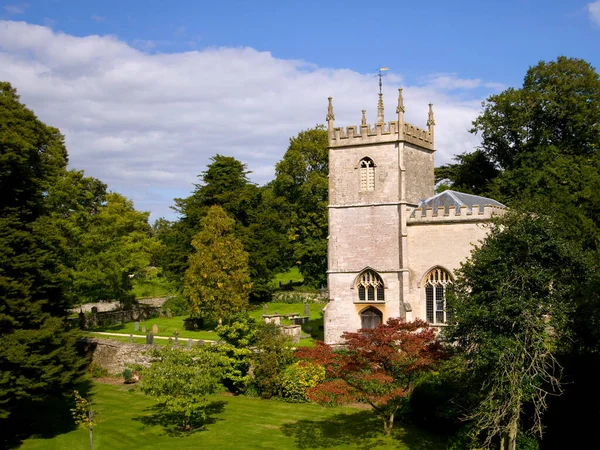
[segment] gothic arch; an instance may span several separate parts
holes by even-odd
[[[385,292],[384,294],[385,286],[382,277],[374,270],[370,268],[366,268],[356,277],[352,287],[357,289],[357,297],[354,301],[363,302],[385,302]]]
[[[452,275],[452,271],[447,269],[443,266],[442,266],[438,265],[432,266],[428,269],[425,272],[419,281],[419,288],[424,287],[426,282],[427,282],[427,278],[432,271],[433,273],[433,270],[438,269],[443,271],[447,273],[450,277],[450,281],[454,284],[454,275]]]
[[[377,325],[381,324],[383,320],[383,315],[382,311],[375,307],[371,306],[365,308],[358,313],[361,319],[361,329],[372,329],[377,327]]]
[[[420,284],[424,289],[425,305],[426,321],[433,324],[444,324],[448,322],[450,315],[446,306],[446,293],[451,290],[454,283],[451,272],[439,266],[435,266],[428,270],[422,279]]]
[[[376,165],[373,159],[368,156],[364,156],[358,163],[356,167],[359,171],[359,190],[362,192],[369,192],[375,190],[375,169]]]

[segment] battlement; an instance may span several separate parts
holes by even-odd
[[[384,119],[384,108],[382,94],[379,94],[378,109],[378,118],[376,123],[372,125],[366,123],[366,110],[362,110],[362,120],[360,126],[334,127],[335,118],[333,112],[332,98],[329,97],[328,113],[326,118],[328,125],[329,148],[375,144],[379,143],[404,141],[429,150],[434,151],[434,123],[432,104],[429,105],[429,113],[426,130],[404,122],[404,109],[402,93],[402,89],[399,89],[398,105],[396,109],[397,119],[386,123]]]
[[[403,122],[400,130],[398,126],[398,121],[391,121],[386,124],[378,123],[373,126],[368,124],[359,126],[337,127],[332,130],[329,135],[329,147],[342,147],[386,142],[405,141],[427,149],[434,150],[433,137],[428,131],[407,123]]]
[[[458,209],[454,206],[440,206],[436,209],[432,208],[407,208],[408,218],[407,225],[419,225],[440,223],[453,222],[471,222],[488,221],[494,216],[499,216],[504,214],[508,209],[494,205],[474,205],[470,208],[464,205]]]

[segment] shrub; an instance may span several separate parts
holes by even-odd
[[[246,314],[237,316],[233,319],[231,324],[218,326],[216,330],[223,344],[216,347],[216,351],[228,357],[231,361],[231,366],[226,369],[223,380],[224,384],[231,392],[238,393],[245,392],[250,379],[249,372],[253,351],[251,348],[255,344],[257,329],[257,322]]]
[[[279,394],[279,379],[286,367],[295,361],[290,338],[281,334],[279,328],[273,324],[260,324],[257,331],[256,338],[256,350],[252,356],[253,380],[253,387],[262,398],[270,398]]]
[[[108,375],[108,371],[92,362],[90,365],[88,370],[93,378],[100,378],[107,377]]]
[[[281,396],[284,400],[291,402],[304,402],[308,401],[306,394],[307,389],[314,387],[325,380],[325,370],[323,366],[305,361],[299,361],[288,366],[283,372],[280,378]]]

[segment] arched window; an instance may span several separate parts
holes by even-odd
[[[453,283],[450,274],[441,268],[435,268],[429,272],[426,278],[425,283],[426,309],[426,318],[429,323],[438,324],[446,323],[449,319],[449,315],[446,308],[446,295],[452,288]]]
[[[366,157],[361,160],[359,164],[360,174],[360,191],[373,191],[375,187],[375,172],[374,168],[375,166],[373,160],[367,157]]]
[[[375,329],[378,325],[382,323],[382,312],[377,309],[378,308],[370,307],[360,312],[361,320],[361,328],[366,329]]]
[[[382,279],[374,272],[370,270],[366,270],[359,276],[357,281],[358,299],[359,301],[378,302],[384,302],[384,285]]]

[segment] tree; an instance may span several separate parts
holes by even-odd
[[[298,350],[298,357],[323,365],[326,370],[327,381],[309,390],[308,397],[322,404],[338,403],[350,401],[363,401],[368,403],[382,420],[386,434],[390,434],[394,424],[395,415],[403,402],[412,391],[420,373],[432,369],[443,356],[443,351],[440,344],[435,338],[435,331],[422,321],[405,322],[398,318],[390,318],[385,324],[381,324],[374,329],[363,329],[354,333],[348,332],[344,333],[346,351],[336,351],[329,345],[318,342],[315,348],[302,348]]]
[[[245,392],[248,385],[251,379],[250,372],[252,357],[255,351],[257,333],[259,326],[254,319],[245,314],[241,314],[232,319],[230,324],[217,327],[217,332],[222,344],[217,347],[217,351],[230,359],[231,364],[226,370],[224,377],[224,383],[231,391],[236,393]]]
[[[479,195],[485,194],[489,187],[490,181],[497,177],[499,171],[494,164],[481,150],[477,150],[471,153],[463,153],[453,158],[457,163],[452,164],[448,164],[435,168],[435,180],[436,184],[442,182],[449,182],[449,188],[463,192]]]
[[[164,416],[172,417],[174,421],[180,425],[180,429],[189,432],[203,425],[207,416],[207,408],[211,403],[207,396],[218,392],[221,385],[221,380],[225,369],[230,361],[208,347],[195,347],[189,349],[166,347],[162,349],[154,349],[151,353],[152,358],[151,365],[142,371],[141,384],[141,389],[145,394],[155,397]]]
[[[220,320],[230,318],[246,309],[248,305],[248,295],[251,285],[248,266],[248,255],[244,250],[240,240],[236,238],[233,232],[234,222],[220,206],[211,206],[201,222],[201,230],[194,238],[192,242],[195,252],[190,258],[189,265],[185,275],[185,286],[189,299],[190,314],[194,317],[210,318]]]
[[[72,268],[73,291],[82,302],[113,300],[127,301],[131,298],[132,282],[130,275],[139,273],[153,262],[154,255],[160,250],[160,244],[154,236],[148,223],[149,213],[135,210],[131,201],[116,193],[108,193],[106,197],[106,203],[89,219],[89,223],[80,238],[77,246],[71,250],[77,255]]]
[[[318,286],[326,283],[328,221],[327,217],[328,195],[328,136],[324,126],[319,125],[314,128],[302,131],[295,137],[290,139],[290,144],[283,158],[276,166],[276,176],[273,185],[276,195],[285,197],[290,206],[291,222],[288,234],[293,243],[294,259],[298,262],[306,283]]]
[[[264,398],[270,398],[280,394],[281,381],[281,377],[286,368],[295,361],[292,341],[290,337],[283,334],[277,325],[270,323],[260,323],[257,327],[255,338],[254,351],[252,357],[252,365],[253,369],[252,384],[258,395]]]
[[[522,415],[526,405],[533,411],[532,431],[542,436],[542,416],[547,406],[546,401],[547,395],[561,393],[561,368],[554,355],[568,331],[569,315],[578,301],[581,290],[589,276],[588,268],[577,249],[562,237],[553,220],[543,216],[512,212],[493,225],[487,238],[458,272],[454,294],[449,299],[449,307],[452,312],[453,324],[449,330],[449,338],[455,341],[467,358],[473,388],[479,390],[479,402],[467,416],[473,425],[473,436],[484,434],[486,447],[496,438],[500,438],[502,450],[515,449],[518,430],[526,427]]]
[[[16,432],[28,408],[34,408],[36,404],[68,390],[80,379],[84,362],[77,354],[75,344],[77,333],[68,331],[65,326],[66,310],[70,305],[63,291],[63,271],[53,245],[54,237],[42,224],[42,219],[48,215],[47,192],[66,167],[67,155],[62,136],[58,130],[44,124],[20,102],[15,89],[3,81],[0,85],[0,224],[0,420],[0,428],[5,436]]]
[[[88,429],[89,433],[89,450],[93,450],[93,432],[94,428],[98,423],[97,417],[91,401],[82,397],[76,389],[73,393],[75,402],[75,407],[70,410],[77,426],[84,429]]]
[[[482,144],[475,153],[459,155],[457,163],[438,168],[437,179],[446,178],[454,182],[456,187],[492,197],[512,207],[517,206],[533,211],[546,212],[550,210],[573,239],[583,241],[585,249],[600,249],[600,198],[596,193],[600,187],[600,77],[591,65],[580,59],[560,57],[555,61],[539,63],[528,70],[521,89],[510,88],[499,94],[490,96],[483,104],[483,111],[473,123],[472,133],[481,134]]]

